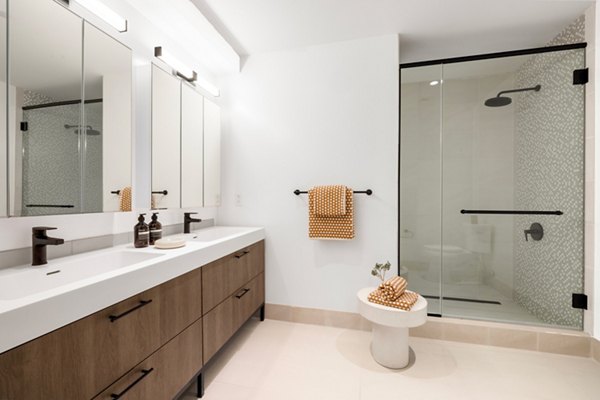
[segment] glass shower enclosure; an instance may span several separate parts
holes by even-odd
[[[572,294],[583,292],[584,194],[584,85],[574,83],[574,71],[585,68],[585,43],[541,49],[401,65],[400,202],[399,242],[401,273],[408,277],[409,287],[428,298],[429,313],[434,315],[582,329],[583,311],[572,307]]]

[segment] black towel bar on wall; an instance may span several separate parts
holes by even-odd
[[[368,189],[364,191],[353,191],[354,194],[366,194],[369,196],[373,194],[373,191],[370,189]],[[301,191],[297,189],[293,192],[295,195],[306,194],[309,192],[307,191]]]
[[[563,215],[563,211],[533,211],[511,210],[464,210],[464,209],[459,212],[462,214],[484,214],[507,215]]]

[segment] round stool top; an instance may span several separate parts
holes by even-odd
[[[407,311],[396,308],[369,302],[367,296],[377,288],[371,287],[360,289],[357,295],[359,302],[359,313],[368,320],[377,324],[395,327],[414,327],[422,325],[426,322],[427,314],[427,300],[420,295],[417,301],[413,306],[410,311]]]

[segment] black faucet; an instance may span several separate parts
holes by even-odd
[[[188,212],[184,213],[184,233],[190,233],[190,224],[193,223],[198,223],[202,221],[201,219],[197,218],[192,218],[191,215],[198,214],[195,212]]]
[[[46,233],[47,230],[53,230],[58,228],[52,227],[32,227],[32,265],[35,266],[47,264],[47,256],[46,245],[60,245],[64,243],[64,239],[48,237]]]

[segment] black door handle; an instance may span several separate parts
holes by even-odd
[[[152,299],[148,300],[141,300],[138,305],[134,307],[129,310],[117,315],[111,315],[109,316],[110,322],[114,322],[119,319],[136,310],[139,309],[152,302]]]
[[[235,296],[237,299],[241,299],[244,295],[248,293],[251,290],[248,288],[244,288],[240,293]]]
[[[137,384],[147,376],[155,369],[153,368],[149,368],[151,369],[145,369],[141,371],[142,375],[139,377],[121,392],[117,394],[111,394],[111,399],[120,399],[123,395]]]
[[[248,251],[242,251],[244,252],[240,254],[236,254],[235,257],[235,258],[239,259],[248,254],[250,252]]]

